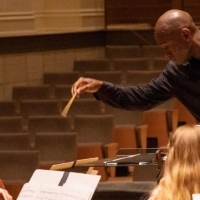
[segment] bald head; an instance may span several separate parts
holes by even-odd
[[[187,12],[180,10],[173,9],[164,13],[158,20],[155,26],[155,37],[158,43],[159,39],[159,38],[164,37],[174,36],[179,33],[180,33],[183,28],[187,28],[188,29],[193,33],[197,30],[197,28],[194,23],[192,17]]]

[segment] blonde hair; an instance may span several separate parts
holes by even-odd
[[[170,139],[169,150],[165,164],[165,168],[163,177],[157,187],[153,190],[151,194],[154,197],[149,199],[160,200],[184,200],[182,199],[192,200],[192,193],[200,193],[200,126],[194,125],[185,125],[177,128],[177,130],[171,135]]]

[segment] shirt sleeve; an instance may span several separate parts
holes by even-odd
[[[154,79],[149,83],[141,86],[124,86],[112,84],[113,83],[104,82],[101,88],[100,88],[98,92],[94,93],[95,98],[104,102],[105,103],[110,105],[114,107],[129,110],[147,110],[157,106],[161,104],[165,101],[173,97],[172,93],[171,86],[163,73],[161,73],[161,74],[158,78]]]

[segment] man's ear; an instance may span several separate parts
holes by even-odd
[[[191,31],[187,28],[183,28],[182,31],[182,36],[185,41],[189,42],[190,41],[192,36],[191,35]]]

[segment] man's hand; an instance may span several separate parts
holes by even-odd
[[[98,91],[102,85],[103,83],[103,81],[97,80],[96,79],[80,77],[72,86],[71,91],[72,95],[76,94],[77,97],[79,97],[81,93],[87,92],[90,93],[94,93]]]

